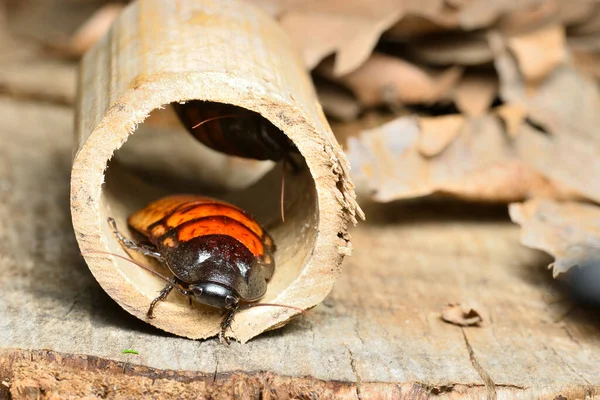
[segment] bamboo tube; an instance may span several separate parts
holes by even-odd
[[[353,186],[348,177],[348,163],[323,114],[307,72],[286,36],[270,18],[250,5],[236,1],[192,0],[140,0],[127,7],[104,38],[86,54],[81,63],[76,122],[76,142],[71,181],[71,211],[77,241],[91,271],[104,290],[129,313],[165,331],[191,338],[206,338],[218,334],[222,313],[199,305],[189,306],[186,298],[175,292],[155,309],[155,319],[146,319],[147,308],[164,283],[143,269],[116,257],[92,252],[108,252],[126,255],[105,222],[110,215],[125,230],[128,215],[164,194],[187,193],[191,186],[179,182],[176,170],[149,183],[133,173],[126,162],[116,163],[109,160],[129,146],[144,144],[156,153],[164,146],[154,147],[152,137],[142,133],[152,128],[143,123],[150,113],[171,103],[196,99],[233,104],[259,113],[279,128],[295,143],[304,159],[305,167],[300,173],[286,178],[286,220],[282,223],[279,211],[280,170],[274,169],[249,187],[224,194],[221,198],[235,202],[254,214],[269,231],[277,244],[276,271],[262,300],[307,309],[321,302],[328,293],[341,270],[342,258],[351,251],[347,226],[363,213],[356,204]],[[283,325],[299,311],[278,307],[258,307],[239,312],[228,334],[235,339],[244,342],[266,330]],[[164,156],[179,168],[191,159],[182,155],[201,147],[177,145],[177,141],[166,140],[172,145],[164,147]],[[196,164],[210,168],[209,157],[192,158]],[[140,162],[155,163],[154,156],[135,158]],[[135,131],[138,140],[125,143]]]

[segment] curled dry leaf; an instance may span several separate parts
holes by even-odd
[[[316,85],[317,96],[326,115],[342,121],[350,121],[356,119],[361,111],[360,105],[354,96],[336,85],[321,82]]]
[[[529,32],[549,23],[557,23],[561,18],[561,16],[566,14],[569,10],[564,10],[559,7],[559,1],[542,1],[523,7],[511,10],[500,17],[496,25],[497,29],[506,34],[519,34]],[[575,6],[568,9],[578,8]]]
[[[332,70],[335,75],[343,75],[354,70],[367,60],[383,32],[390,30],[406,15],[421,16],[430,19],[440,18],[445,11],[444,0],[369,1],[365,0],[320,0],[318,1],[291,1],[280,14],[280,22],[285,31],[289,34],[300,50],[308,68],[312,68],[329,55],[336,54],[335,62]],[[265,0],[258,1],[265,4]]]
[[[423,62],[435,65],[452,65],[456,64],[465,66],[480,65],[488,63],[493,60],[493,55],[484,36],[478,34],[470,33],[469,34],[451,35],[446,34],[442,36],[438,35],[411,40],[408,45],[408,50],[412,56]]]
[[[515,138],[521,129],[521,127],[525,120],[527,113],[525,109],[521,106],[512,104],[504,104],[493,109],[492,112],[500,117],[503,122],[505,126],[505,131],[510,137]]]
[[[460,132],[465,120],[462,115],[457,114],[438,117],[420,117],[419,120],[420,133],[417,146],[420,154],[426,157],[432,157],[438,155],[451,144]]]
[[[530,124],[522,124],[514,145],[519,158],[524,162],[557,184],[589,199],[600,202],[600,179],[591,178],[600,176],[600,136],[597,132],[600,122],[600,90],[592,79],[570,65],[560,65],[537,87],[535,94],[529,94],[516,62],[507,49],[505,41],[500,35],[490,35],[490,43],[495,52],[495,61],[501,84],[500,89],[503,99],[507,102],[524,108],[529,119],[542,127],[546,132],[536,129]]]
[[[573,21],[571,19],[569,26],[569,34],[578,37],[593,37],[600,33],[600,5],[596,2],[590,2],[590,8],[582,11],[582,19]],[[568,0],[561,0],[562,9],[573,9],[574,3]],[[586,2],[577,2],[580,3],[588,3]]]
[[[440,23],[436,17],[436,22],[435,22],[429,18],[417,15],[405,15],[381,36],[384,38],[393,41],[406,41],[410,39],[416,39],[423,36],[448,31],[448,30],[456,27],[457,23],[452,24]]]
[[[283,14],[280,19],[280,23],[302,54],[306,67],[312,69],[322,60],[333,53],[337,53],[333,72],[337,75],[345,74],[355,69],[363,63],[370,55],[382,33],[393,25],[402,16],[402,4],[393,2],[379,2],[325,0],[318,2],[311,2],[291,10]]]
[[[573,194],[552,183],[538,172],[517,158],[511,143],[505,135],[502,122],[495,116],[486,116],[479,118],[466,120],[453,141],[447,145],[447,137],[440,137],[442,152],[433,157],[424,157],[420,151],[420,140],[421,130],[418,117],[402,117],[373,129],[363,131],[358,137],[349,137],[347,152],[356,181],[366,185],[375,201],[385,202],[428,195],[439,192],[470,200],[508,202],[536,196],[559,198],[572,198]]]
[[[501,16],[514,11],[521,12],[525,9],[538,6],[541,2],[538,0],[500,1],[496,0],[474,0],[465,3],[458,11],[458,18],[461,27],[466,30],[471,30],[488,27],[494,24]]]
[[[486,309],[476,302],[472,300],[468,300],[458,303],[449,303],[442,309],[441,318],[445,321],[452,324],[460,326],[478,326],[489,321],[489,317]]]
[[[566,61],[566,44],[565,31],[563,25],[550,25],[526,34],[511,37],[508,41],[508,45],[510,49],[515,55],[522,73],[526,80],[535,82],[539,82],[545,78],[558,66]]]
[[[473,117],[482,115],[486,113],[496,97],[498,93],[498,81],[495,73],[486,71],[484,72],[475,71],[466,73],[462,78],[455,89],[454,94],[454,100],[457,107],[463,114]]]
[[[566,272],[575,267],[586,267],[592,265],[600,260],[600,206],[574,202],[566,202],[562,203],[546,199],[535,199],[522,203],[511,204],[509,208],[511,219],[522,227],[521,242],[526,246],[548,252],[555,257],[555,262],[548,266],[553,269],[554,278]]]
[[[400,9],[378,20],[360,27],[354,27],[358,30],[354,35],[343,42],[336,54],[334,69],[333,73],[337,76],[343,75],[351,72],[362,65],[371,55],[381,36],[381,33],[387,29],[396,21],[400,18]]]
[[[577,69],[589,75],[594,78],[598,81],[600,81],[600,53],[596,53],[590,52],[573,50],[572,53],[573,61]]]
[[[336,77],[333,72],[331,62],[324,63],[317,69],[317,73],[343,84],[350,88],[355,94],[361,103],[366,106],[373,106],[382,104],[386,102],[397,102],[406,104],[429,103],[435,102],[445,96],[458,81],[462,73],[462,67],[452,67],[442,71],[436,70],[431,70],[398,58],[378,53],[374,53],[360,68],[344,76]]]

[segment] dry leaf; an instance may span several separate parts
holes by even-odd
[[[521,12],[527,8],[539,6],[540,0],[499,1],[497,0],[473,0],[465,4],[459,11],[459,22],[461,27],[465,30],[471,30],[488,27],[492,25],[503,15],[515,11]]]
[[[573,58],[573,62],[578,69],[596,79],[596,80],[600,80],[600,52],[591,53],[584,51],[573,50],[571,53]]]
[[[515,9],[501,16],[497,24],[497,28],[505,34],[518,34],[528,32],[535,30],[544,25],[551,24],[559,22],[561,14],[566,14],[559,7],[558,1],[542,1],[527,7]]]
[[[539,85],[535,95],[529,95],[514,59],[507,50],[502,37],[498,35],[490,35],[490,43],[496,54],[496,64],[501,84],[501,95],[505,101],[522,107],[527,110],[528,118],[543,127],[548,133],[541,132],[528,124],[523,124],[515,142],[515,147],[520,159],[560,186],[600,203],[600,179],[593,179],[589,177],[600,176],[600,136],[597,132],[600,122],[600,91],[594,81],[569,65],[563,65],[557,68]]]
[[[307,68],[312,69],[322,60],[333,53],[337,53],[333,70],[336,75],[346,74],[360,66],[370,55],[383,31],[391,27],[402,15],[402,4],[391,1],[382,1],[375,3],[357,0],[349,2],[344,2],[336,0],[324,0],[317,2],[307,2],[304,6],[289,10],[280,19],[280,24],[301,52]]]
[[[462,78],[455,89],[454,96],[454,100],[458,109],[463,113],[469,116],[473,117],[482,115],[486,113],[496,97],[498,93],[498,81],[495,73],[487,72],[467,72]]]
[[[452,324],[460,326],[480,326],[481,324],[489,321],[489,317],[487,311],[480,305],[477,302],[470,300],[458,303],[449,303],[442,309],[441,318],[445,321]]]
[[[573,193],[564,190],[518,159],[510,141],[506,138],[501,121],[491,115],[465,121],[454,141],[437,156],[428,158],[421,155],[419,148],[420,129],[418,117],[402,117],[376,128],[364,131],[357,137],[348,137],[348,154],[355,180],[364,184],[375,201],[385,202],[428,195],[439,192],[470,200],[510,202],[534,196],[542,196],[556,198],[573,198]]]
[[[551,25],[527,34],[511,37],[508,41],[508,45],[510,49],[516,56],[520,69],[526,80],[537,82],[542,80],[558,66],[566,61],[566,43],[564,26],[558,25]]]
[[[443,32],[455,27],[458,24],[444,24],[435,22],[425,17],[416,15],[406,15],[383,34],[383,37],[389,40],[393,40],[402,41],[410,39],[418,38],[422,36]]]
[[[349,40],[343,42],[336,54],[334,69],[333,73],[337,76],[349,73],[361,66],[371,55],[383,32],[401,17],[400,9],[390,14],[377,20],[363,26],[355,26],[356,32]]]
[[[589,4],[591,8],[588,12],[583,15],[583,19],[576,22],[572,20],[569,28],[569,34],[575,36],[594,36],[600,33],[600,4],[594,1],[590,1]],[[564,0],[560,3],[562,4],[562,9],[568,9],[573,7],[572,0]],[[589,3],[587,2],[576,2],[579,3]]]
[[[504,105],[493,108],[493,113],[497,115],[501,118],[505,125],[505,130],[510,137],[515,138],[520,130],[523,123],[527,115],[527,111],[522,107],[518,105],[510,104],[504,104]]]
[[[344,151],[348,147],[347,142],[350,137],[358,137],[363,130],[373,129],[398,118],[397,114],[383,114],[377,111],[372,110],[367,112],[358,119],[347,122],[334,121],[330,121],[331,127],[337,139],[344,149]]]
[[[462,72],[461,67],[452,67],[442,71],[430,70],[395,57],[382,54],[374,53],[361,67],[349,74],[337,78],[333,73],[331,63],[324,63],[316,71],[329,79],[335,80],[349,87],[355,94],[361,103],[366,106],[374,106],[390,101],[407,104],[426,103],[432,103],[442,98],[458,81]]]
[[[294,2],[281,13],[280,22],[282,26],[300,50],[308,68],[313,68],[322,60],[332,54],[336,54],[333,70],[334,75],[342,75],[353,71],[367,60],[383,32],[394,32],[398,23],[404,16],[423,17],[440,21],[447,19],[443,0],[413,0],[395,1],[391,0],[374,2],[365,0],[344,1],[340,0],[321,0],[317,1]]]
[[[335,52],[339,47],[340,43],[355,32],[355,29],[345,16],[341,15],[335,15],[311,13],[290,13],[283,16],[280,21],[282,27],[296,46],[302,57],[307,68],[312,69],[326,57]]]
[[[456,114],[438,117],[420,117],[419,120],[420,133],[417,146],[420,154],[426,157],[432,157],[439,154],[450,145],[459,133],[465,121],[464,116]]]
[[[561,203],[549,200],[534,199],[520,204],[511,204],[509,208],[511,219],[522,227],[521,242],[526,246],[548,252],[556,258],[555,262],[549,266],[553,271],[554,278],[564,273],[575,267],[583,267],[600,261],[600,207],[595,205],[572,202]]]
[[[439,35],[411,40],[408,44],[408,50],[412,56],[421,61],[435,65],[441,65],[443,66],[456,64],[465,66],[480,65],[488,63],[493,60],[493,55],[485,38],[478,34],[472,33],[451,34]]]
[[[316,87],[317,95],[325,113],[328,117],[332,117],[341,121],[350,121],[356,119],[361,111],[360,105],[354,96],[342,88],[332,84],[324,82],[317,82]]]

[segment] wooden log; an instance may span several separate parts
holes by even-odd
[[[92,273],[106,292],[131,314],[166,331],[191,338],[204,338],[217,334],[222,316],[219,311],[205,307],[190,307],[183,296],[173,295],[156,309],[155,319],[148,320],[145,312],[164,282],[136,266],[112,256],[100,255],[91,252],[124,253],[106,223],[107,216],[114,217],[123,228],[128,215],[172,189],[173,175],[153,185],[144,185],[118,166],[107,165],[108,161],[152,111],[174,102],[202,100],[231,104],[259,113],[279,128],[294,142],[304,159],[305,167],[288,182],[285,223],[281,222],[279,207],[279,177],[274,173],[246,191],[239,191],[230,195],[234,202],[255,215],[268,229],[277,244],[276,271],[262,300],[306,309],[315,306],[328,294],[341,270],[342,257],[350,251],[347,227],[360,213],[348,175],[347,162],[326,121],[307,73],[289,41],[274,21],[253,6],[235,1],[183,0],[141,0],[132,4],[123,12],[106,37],[85,56],[81,65],[76,123],[76,151],[72,169],[71,208],[76,237]],[[232,337],[244,342],[268,329],[284,324],[299,311],[276,307],[259,307],[239,312],[232,326]],[[162,148],[173,164],[185,164],[185,146]],[[196,157],[195,162],[207,168],[209,163],[204,157]],[[179,192],[190,191],[187,183],[177,186]],[[156,161],[146,156],[146,164]]]
[[[100,398],[174,398],[293,398],[352,399],[360,398],[431,399],[515,399],[595,398],[600,392],[600,325],[596,311],[576,305],[546,269],[549,257],[519,245],[520,228],[509,221],[506,208],[453,204],[408,204],[365,205],[369,219],[352,230],[355,251],[326,301],[280,330],[266,333],[244,344],[221,345],[215,340],[195,341],[169,335],[144,323],[122,310],[94,280],[79,252],[71,224],[69,201],[73,113],[71,108],[0,98],[0,263],[0,397],[13,399]],[[473,299],[489,311],[491,321],[479,327],[459,327],[442,321],[439,314],[445,303]],[[125,349],[134,349],[140,354],[122,354]]]

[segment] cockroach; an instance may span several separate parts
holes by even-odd
[[[214,150],[230,155],[245,158],[276,161],[285,160],[292,165],[296,166],[290,154],[299,152],[293,142],[278,128],[260,114],[234,105],[194,100],[182,104],[173,102],[173,106],[184,127],[200,142]]]
[[[267,283],[273,274],[275,266],[274,254],[276,247],[272,239],[253,217],[239,207],[214,199],[193,195],[174,195],[157,200],[129,216],[127,222],[130,229],[148,243],[139,243],[127,238],[119,231],[114,218],[107,218],[115,235],[124,247],[156,259],[168,268],[175,277],[169,278],[140,264],[136,263],[166,281],[167,285],[151,303],[147,313],[148,318],[153,318],[153,311],[158,302],[165,300],[173,289],[202,304],[227,311],[221,324],[220,341],[225,340],[225,332],[242,303],[254,303],[263,296],[267,288]],[[291,306],[264,303],[254,305],[268,305],[295,308]]]
[[[284,219],[283,207],[285,164],[290,164],[296,172],[300,168],[291,156],[299,151],[291,140],[278,128],[259,114],[234,105],[196,100],[181,104],[176,102],[172,104],[180,120],[187,130],[199,141],[214,150],[233,156],[261,160],[284,161],[282,179],[281,205],[282,219]]]

